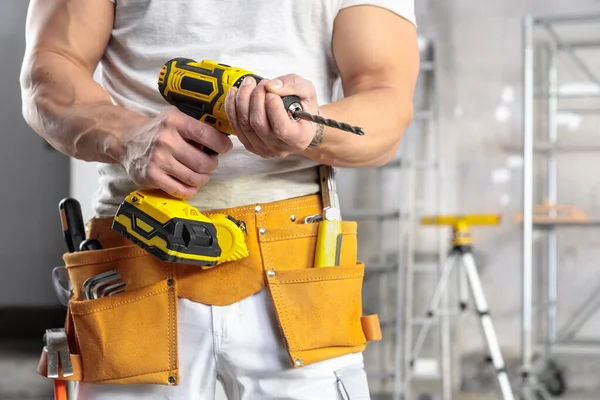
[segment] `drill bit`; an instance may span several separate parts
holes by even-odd
[[[365,134],[364,129],[359,127],[350,125],[346,123],[342,123],[316,115],[311,114],[300,110],[295,110],[292,114],[293,117],[305,120],[308,120],[316,123],[325,125],[334,128],[353,133],[361,136]]]

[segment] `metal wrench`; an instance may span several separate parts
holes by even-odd
[[[104,278],[116,276],[120,278],[116,270],[111,270],[93,276],[85,280],[82,286],[82,295],[84,299],[88,300],[92,299],[91,294],[91,286],[97,281]]]
[[[101,278],[93,280],[91,284],[90,283],[91,298],[93,299],[97,299],[99,298],[98,293],[99,289],[105,285],[109,284],[110,283],[118,281],[120,279],[120,275],[118,273],[114,272],[114,273],[108,276]]]
[[[124,287],[126,286],[126,282],[120,282],[110,285],[108,285],[101,289],[98,295],[98,297],[105,297],[120,293],[124,291]]]

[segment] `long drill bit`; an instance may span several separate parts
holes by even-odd
[[[291,113],[293,117],[311,121],[316,123],[325,125],[334,128],[353,133],[361,136],[365,134],[363,128],[355,126],[350,125],[346,123],[341,123],[331,119],[324,118],[320,116],[311,114],[303,111],[295,110]]]

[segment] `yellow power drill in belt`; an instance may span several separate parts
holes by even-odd
[[[163,261],[193,264],[208,268],[226,262],[241,259],[248,255],[245,239],[246,232],[244,224],[227,215],[204,215],[186,201],[171,196],[160,190],[139,189],[128,195],[118,209],[113,222],[112,228]],[[198,62],[185,58],[174,58],[162,67],[158,77],[158,88],[164,99],[184,113],[215,128],[225,134],[234,134],[225,111],[225,99],[230,87],[240,87],[245,77],[251,76],[258,82],[263,79],[253,72],[208,60]],[[361,128],[304,112],[298,96],[283,96],[283,103],[291,118],[308,120],[360,135],[365,134]],[[205,147],[204,152],[215,154],[212,150]]]

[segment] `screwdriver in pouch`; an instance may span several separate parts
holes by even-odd
[[[234,134],[224,107],[226,96],[231,87],[240,87],[244,79],[250,75],[259,83],[263,78],[247,70],[207,60],[199,62],[185,58],[174,58],[163,66],[158,79],[158,87],[161,94],[166,101],[188,115],[212,126],[226,134]],[[325,118],[303,111],[300,99],[296,96],[282,96],[283,106],[294,120],[307,120],[359,135],[364,135],[364,130],[359,127]],[[216,154],[212,150],[205,148],[205,152]]]
[[[323,209],[318,229],[317,240],[315,252],[314,267],[319,268],[324,267],[339,266],[340,262],[342,239],[342,228],[340,207],[333,174],[333,170],[332,166],[320,165],[319,170],[320,184]]]

